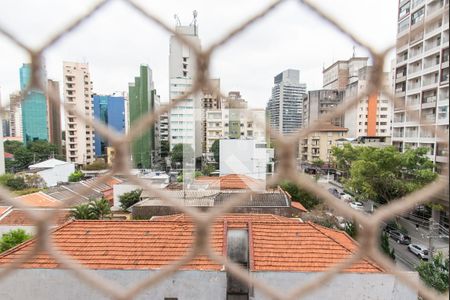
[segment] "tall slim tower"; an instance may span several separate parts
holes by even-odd
[[[202,125],[201,102],[201,94],[190,96],[186,99],[177,100],[180,105],[172,109],[169,115],[169,131],[170,145],[171,149],[177,144],[186,144],[191,146],[194,151],[196,157],[200,156],[202,152]],[[169,68],[169,93],[170,101],[191,89],[195,74],[196,66],[196,58],[192,49],[186,46],[174,36],[171,36],[170,41]],[[182,26],[178,20],[175,30],[196,46],[200,48],[200,40],[198,36],[198,27],[196,23],[196,14],[194,11],[194,20],[189,26]]]
[[[69,62],[63,62],[64,89],[64,101],[69,104],[89,118],[93,118],[92,83],[90,79],[89,67],[87,63]],[[76,163],[78,165],[89,164],[94,161],[94,128],[85,124],[75,116],[74,112],[68,111],[65,115],[66,149],[66,155],[67,161]]]
[[[428,157],[435,162],[438,173],[448,161],[448,146],[436,136],[432,129],[439,128],[448,132],[449,126],[449,1],[440,1],[399,1],[395,78],[395,94],[399,103],[394,106],[393,129],[392,138],[393,144],[401,151],[411,148],[420,147],[428,147]]]
[[[47,109],[48,111],[47,100],[43,91],[32,89],[27,95],[23,95],[24,99],[21,105],[22,113],[22,125],[23,141],[25,144],[37,140],[49,140],[48,130]],[[23,64],[20,70],[20,88],[23,93],[31,80],[31,64]],[[43,77],[45,77],[45,70],[41,70]]]
[[[299,82],[300,74],[299,70],[288,69],[274,77],[274,86],[272,89],[272,96],[268,103],[267,108],[271,128],[275,129],[284,134],[293,132],[302,126],[302,120],[303,100],[306,96],[306,84]]]
[[[22,138],[23,136],[22,121],[22,98],[20,92],[15,92],[11,94],[10,95],[10,107],[9,111],[10,115],[10,133],[12,137],[17,137]]]

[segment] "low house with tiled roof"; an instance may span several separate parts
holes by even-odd
[[[299,217],[303,213],[307,211],[300,203],[293,201],[288,193],[279,188],[268,191],[258,192],[250,195],[245,199],[234,206],[230,212],[237,213],[260,213],[265,214],[269,213],[289,217]],[[175,190],[163,191],[167,196],[177,201],[177,205],[182,206],[195,207],[202,210],[207,210],[217,206],[223,205],[234,197],[238,197],[246,190],[219,190],[208,189],[204,190]],[[131,209],[133,218],[142,219],[148,219],[154,216],[170,215],[180,212],[177,207],[159,197],[160,194],[144,190],[141,194],[141,201],[132,206]]]
[[[255,278],[265,282],[281,293],[286,293],[295,287],[309,282],[328,269],[356,252],[357,244],[345,233],[328,229],[314,224],[273,215],[249,214],[220,216],[211,227],[211,246],[214,251],[238,263]],[[93,272],[124,286],[130,286],[158,273],[166,265],[178,261],[189,251],[194,240],[195,227],[190,218],[181,215],[156,218],[150,221],[71,221],[52,232],[52,240],[57,248]],[[194,258],[168,279],[160,282],[155,286],[141,292],[136,299],[224,299],[239,295],[239,299],[269,299],[259,289],[247,286],[228,273],[226,267],[203,255]],[[50,296],[56,299],[107,299],[111,298],[77,278],[45,251],[27,260],[15,271],[0,281],[0,292],[5,298],[26,299],[46,299]],[[331,280],[309,295],[309,299],[417,299],[417,293],[404,286],[392,275],[387,273],[375,263],[367,259],[362,259],[338,274]],[[21,257],[36,245],[36,240],[30,240],[0,255],[0,268]]]

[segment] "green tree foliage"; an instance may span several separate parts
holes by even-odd
[[[220,155],[220,142],[219,140],[215,140],[212,145],[210,149],[211,152],[213,153],[214,159],[217,163],[219,163]]]
[[[101,220],[111,215],[111,210],[108,201],[103,198],[98,200],[92,200],[88,203],[81,204],[74,207],[71,213],[75,219],[90,220]]]
[[[386,232],[382,232],[380,236],[380,248],[385,255],[395,260],[395,251],[393,247],[391,250],[389,243],[389,237],[387,233]]]
[[[0,184],[4,186],[6,186],[6,184],[8,180],[13,178],[15,177],[14,174],[8,173],[4,173],[6,174],[0,175]]]
[[[205,176],[210,176],[212,172],[213,172],[217,169],[212,165],[208,164],[203,167],[202,172]]]
[[[173,148],[171,154],[171,159],[173,163],[183,163],[183,157],[185,156],[189,157],[193,157],[194,153],[194,152],[191,146],[187,144],[176,144]]]
[[[69,182],[77,182],[83,180],[85,176],[83,172],[79,170],[76,170],[76,171],[70,174],[68,178]]]
[[[3,252],[17,245],[22,243],[27,240],[31,238],[32,236],[28,234],[22,229],[13,229],[15,230],[10,230],[9,232],[2,234],[2,237],[0,241],[0,252]]]
[[[420,265],[416,267],[416,271],[418,272],[421,279],[429,286],[433,288],[442,293],[448,292],[449,288],[449,257],[445,258],[441,252],[438,252],[430,261],[426,262],[421,261]]]
[[[142,189],[138,189],[127,193],[122,194],[119,198],[121,208],[125,210],[127,209],[136,203],[139,202],[142,191]]]
[[[345,225],[345,231],[350,237],[355,238],[357,237],[358,233],[358,224],[354,221],[350,222],[346,222]]]
[[[8,172],[15,172],[20,171],[26,169],[29,165],[43,161],[48,160],[51,156],[61,160],[65,160],[64,156],[58,154],[58,147],[44,140],[38,140],[28,143],[26,147],[23,143],[16,141],[7,141],[4,143],[5,151],[10,153],[14,155],[14,160],[8,160],[5,167]]]
[[[293,201],[296,201],[301,203],[305,208],[309,210],[313,208],[318,204],[320,203],[320,200],[316,197],[305,191],[301,189],[295,184],[291,182],[287,181],[284,181],[280,183],[280,187],[291,195]]]
[[[355,195],[358,200],[371,199],[381,204],[403,196],[420,188],[434,180],[437,176],[433,171],[434,164],[426,157],[427,152],[426,148],[409,149],[403,153],[399,152],[393,147],[380,148],[368,147],[353,147],[348,144],[341,148],[333,148],[332,152],[337,164],[338,168],[349,173],[349,177],[344,180],[345,188],[349,190]]]
[[[320,159],[316,159],[312,161],[312,165],[319,168],[322,168],[324,164],[324,161]]]
[[[18,149],[22,147],[23,147],[23,143],[19,141],[15,141],[11,140],[12,141],[5,141],[4,144],[4,151],[8,153],[14,154],[16,151]]]
[[[26,189],[27,187],[24,178],[20,177],[21,176],[18,176],[11,178],[6,181],[6,186],[11,189],[15,191],[20,190]]]
[[[82,166],[84,170],[103,170],[108,168],[108,166],[104,160],[100,158],[99,158],[90,164]]]
[[[168,156],[170,151],[170,146],[168,141],[161,141],[160,151],[161,155],[162,158],[163,156],[163,158]]]

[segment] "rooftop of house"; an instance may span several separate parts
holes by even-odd
[[[148,221],[71,221],[55,230],[52,237],[56,247],[89,269],[140,270],[159,269],[182,258],[191,247],[194,240],[195,227],[189,218],[182,215],[161,217]],[[272,215],[250,214],[232,214],[219,217],[211,227],[210,243],[213,250],[220,254],[226,254],[227,231],[231,229],[244,229],[250,233],[249,243],[250,255],[249,267],[251,271],[276,271],[321,272],[344,260],[357,250],[357,243],[343,232],[328,229],[312,223],[302,223],[297,220]],[[45,252],[23,262],[21,268],[41,268],[50,269],[63,267]],[[180,270],[198,270],[221,271],[224,267],[205,256],[197,256]],[[37,242],[33,239],[3,253],[0,257],[0,265],[12,262],[25,254]],[[368,273],[384,271],[368,259],[363,259],[348,268],[344,272]]]
[[[43,192],[39,191],[39,192],[32,193],[16,197],[14,199],[29,207],[55,207],[61,205],[61,201],[50,196]]]
[[[42,169],[53,168],[59,165],[67,164],[71,164],[70,163],[56,159],[52,158],[45,161],[35,164],[29,166],[29,169]]]
[[[237,190],[242,189],[247,190],[251,189],[252,190],[260,190],[265,188],[265,184],[264,181],[258,180],[251,177],[245,175],[235,174],[231,174],[225,175],[219,177],[213,176],[201,176],[197,178],[194,183],[200,183],[207,182],[210,189],[230,190]]]
[[[60,209],[56,210],[52,209],[38,209],[34,208],[28,209],[21,209],[13,208],[9,210],[0,214],[0,226],[35,226],[35,221],[29,214],[34,214],[45,213],[51,211],[55,211],[54,218],[49,221],[53,225],[61,225],[67,222],[70,218],[70,211]]]

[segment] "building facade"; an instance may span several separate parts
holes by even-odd
[[[351,137],[370,136],[375,137],[375,136],[390,137],[391,133],[392,105],[392,101],[383,93],[376,93],[368,97],[364,97],[355,105],[346,109],[344,117],[344,127],[348,128],[348,135]],[[373,67],[369,66],[366,66],[358,70],[358,76],[348,84],[345,92],[343,102],[350,101],[365,91],[370,83],[370,73]],[[384,73],[384,84],[387,89],[389,89],[389,78],[388,73]]]
[[[9,108],[10,118],[9,116],[10,122],[10,136],[13,137],[22,138],[23,136],[22,119],[22,107],[21,109],[22,103],[22,98],[20,92],[18,92],[10,94],[10,101]]]
[[[47,86],[49,91],[49,95],[47,97],[47,104],[48,112],[47,120],[48,118],[49,139],[50,143],[56,145],[58,149],[58,154],[62,154],[62,138],[61,115],[61,104],[59,82],[49,79],[47,82]],[[50,94],[58,96],[56,97],[57,104],[50,100]]]
[[[358,71],[362,68],[366,66],[368,61],[368,57],[356,57],[354,56],[348,60],[340,60],[335,62],[326,68],[323,69],[323,89],[329,89],[343,91],[346,89],[348,84],[353,82],[358,79]]]
[[[139,76],[135,77],[134,82],[129,84],[129,109],[130,131],[136,130],[134,124],[136,122],[140,120],[140,118],[152,112],[159,107],[159,97],[156,93],[153,81],[152,70],[146,65],[141,65]],[[150,169],[158,159],[160,146],[159,139],[159,122],[156,122],[144,130],[139,133],[139,138],[136,138],[132,143],[131,148],[132,160],[134,168],[143,168]]]
[[[300,75],[299,70],[288,69],[274,77],[274,86],[272,89],[272,95],[267,106],[267,112],[271,128],[275,129],[284,134],[294,132],[302,127],[303,105],[303,101],[306,96],[306,84],[299,83]]]
[[[22,135],[24,144],[26,144],[36,140],[49,140],[49,129],[47,117],[48,115],[47,100],[44,91],[32,89],[24,97],[21,105],[22,115]],[[20,88],[22,92],[24,92],[31,80],[31,64],[23,64],[20,70]],[[43,74],[45,79],[45,70],[40,70]]]
[[[86,63],[70,62],[63,62],[64,89],[63,89],[64,101],[78,111],[82,113],[88,118],[93,118],[93,109],[92,92],[93,86],[90,78],[89,65]],[[83,165],[92,163],[95,159],[94,132],[94,128],[84,123],[69,109],[65,114],[66,161],[74,163],[78,165]]]
[[[300,148],[300,158],[299,156],[301,162],[307,162],[311,163],[315,161],[320,160],[325,163],[329,165],[332,160],[331,148],[338,145],[340,139],[345,138],[349,129],[336,126],[330,123],[328,124],[321,124],[321,127],[316,131],[300,141],[299,150]]]
[[[436,163],[438,172],[442,169],[444,164],[448,162],[448,147],[437,137],[433,129],[438,128],[448,133],[449,123],[449,9],[449,0],[431,1],[416,0],[414,1],[399,1],[395,80],[395,94],[398,102],[394,109],[392,141],[394,145],[401,151],[411,148],[420,147],[428,147],[428,157]]]
[[[125,109],[126,103],[125,98],[121,96],[99,95],[93,95],[94,111],[94,117],[119,133],[125,134]],[[95,157],[107,157],[107,148],[111,146],[109,142],[103,137],[99,134],[96,134],[94,139],[95,151]]]
[[[180,98],[183,94],[191,89],[196,69],[196,59],[195,54],[192,49],[185,45],[173,35],[170,37],[169,70],[169,97],[170,101],[177,101],[178,105],[171,109],[169,116],[169,130],[170,146],[171,150],[176,144],[184,144],[188,145],[193,149],[194,157],[189,158],[189,161],[201,156],[202,152],[202,141],[203,133],[201,98],[200,94],[191,95],[184,99]],[[192,24],[184,27],[179,23],[174,30],[188,40],[197,47],[201,48],[195,16]],[[189,162],[186,157],[184,162]]]
[[[303,104],[303,127],[307,127],[312,123],[317,120],[323,115],[334,110],[343,100],[344,92],[336,90],[321,89],[321,90],[308,91],[308,97],[304,99]],[[344,116],[343,116],[332,119],[331,123],[341,128],[344,124]]]

